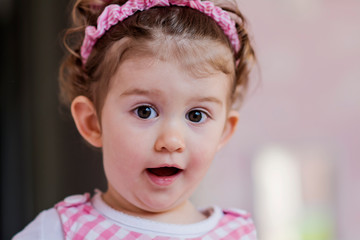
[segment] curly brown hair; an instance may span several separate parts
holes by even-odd
[[[215,70],[219,70],[231,75],[233,82],[230,98],[232,104],[241,102],[247,90],[250,70],[255,60],[255,55],[246,30],[246,20],[239,10],[235,1],[213,0],[214,4],[227,11],[235,22],[241,44],[239,52],[234,52],[229,40],[213,19],[198,11],[190,8],[174,6],[166,7],[157,7],[137,13],[114,26],[100,39],[96,43],[85,65],[82,64],[82,59],[80,55],[80,49],[84,36],[85,27],[89,25],[95,25],[98,17],[106,6],[110,4],[124,4],[126,0],[103,1],[99,0],[77,0],[73,7],[72,16],[73,25],[64,34],[64,44],[68,51],[60,67],[60,91],[61,101],[68,106],[76,96],[83,95],[89,98],[94,104],[98,112],[101,110],[104,98],[106,94],[109,81],[122,61],[133,56],[149,55],[168,60],[176,59],[192,72],[198,74],[208,73]]]

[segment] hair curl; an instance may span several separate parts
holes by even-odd
[[[247,90],[250,70],[255,60],[255,55],[246,30],[246,20],[239,10],[235,1],[213,0],[214,4],[228,12],[233,20],[235,20],[241,47],[237,53],[233,53],[232,47],[228,39],[214,20],[198,11],[185,7],[158,7],[137,13],[114,26],[96,43],[89,57],[85,66],[83,66],[80,54],[80,49],[84,36],[86,26],[95,25],[98,17],[106,6],[110,4],[124,4],[127,0],[76,0],[72,12],[72,26],[66,30],[63,41],[68,53],[65,57],[60,67],[59,77],[60,87],[60,96],[62,103],[68,106],[77,95],[84,95],[94,102],[97,111],[101,110],[103,100],[107,91],[108,82],[127,53],[132,50],[145,55],[150,48],[140,48],[155,42],[161,43],[164,39],[173,40],[168,42],[176,43],[180,61],[183,56],[182,47],[186,49],[189,43],[181,45],[181,40],[186,39],[191,41],[191,45],[195,44],[196,40],[207,41],[201,51],[205,52],[211,42],[220,44],[230,50],[232,58],[231,70],[226,69],[226,59],[222,58],[220,53],[210,56],[205,56],[212,66],[227,73],[233,72],[234,83],[231,92],[231,103],[241,102]],[[194,52],[199,46],[190,49]],[[201,55],[195,53],[197,57]]]

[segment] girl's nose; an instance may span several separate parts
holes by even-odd
[[[183,152],[185,149],[185,143],[183,135],[183,133],[180,129],[175,126],[171,127],[173,128],[162,128],[160,133],[157,138],[154,146],[156,151],[161,152],[170,152],[168,153],[177,152]]]

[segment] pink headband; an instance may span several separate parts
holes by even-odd
[[[235,51],[238,52],[240,48],[240,43],[234,21],[232,20],[227,12],[216,6],[212,2],[197,0],[130,0],[121,6],[114,4],[108,5],[97,19],[97,28],[93,26],[87,26],[85,30],[85,36],[81,48],[81,54],[83,65],[85,65],[88,58],[96,41],[104,35],[106,31],[119,22],[131,16],[136,12],[145,10],[157,6],[168,6],[172,5],[181,6],[186,6],[199,11],[213,18],[222,29],[229,39]]]

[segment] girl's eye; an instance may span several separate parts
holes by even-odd
[[[208,116],[205,112],[198,110],[193,110],[189,112],[186,117],[189,121],[197,123],[200,123],[204,121],[208,118]]]
[[[150,119],[154,118],[158,116],[157,112],[150,106],[143,105],[145,106],[140,106],[135,109],[135,111],[134,111],[137,116],[143,119]]]

